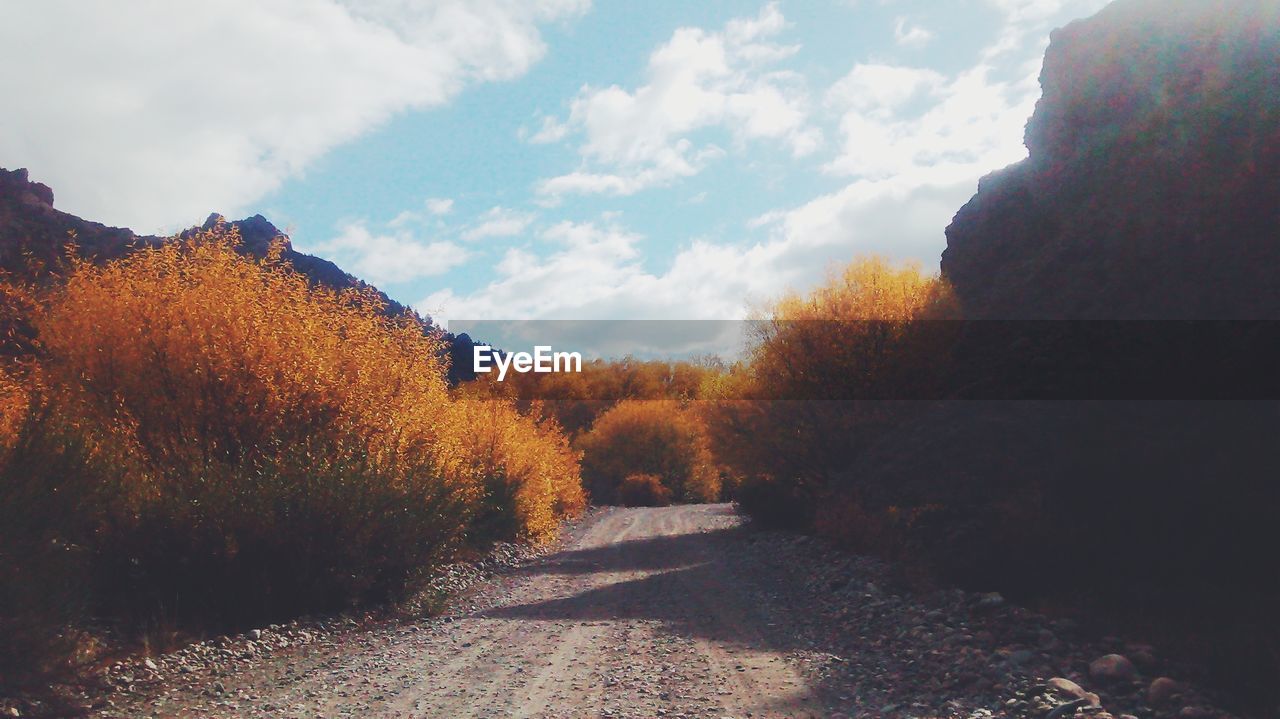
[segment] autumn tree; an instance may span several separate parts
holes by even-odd
[[[624,498],[618,492],[630,476],[645,475],[656,476],[675,502],[709,502],[718,500],[721,487],[719,470],[711,453],[705,430],[696,414],[679,402],[668,400],[624,400],[599,417],[589,432],[579,438],[577,445],[583,452],[583,475],[595,503],[614,503]]]
[[[916,403],[940,388],[956,312],[950,291],[943,281],[913,265],[895,265],[879,257],[859,258],[807,295],[790,294],[778,300],[764,317],[751,324],[757,335],[747,360],[715,380],[707,391],[716,401],[709,411],[711,434],[718,456],[748,479],[737,497],[744,507],[767,520],[783,524],[810,524],[819,499],[835,475],[888,429],[899,424]]]
[[[72,260],[65,279],[34,291],[10,286],[3,305],[21,308],[24,316],[6,323],[10,360],[0,377],[0,525],[0,562],[17,562],[26,587],[39,587],[43,562],[23,562],[23,546],[76,547],[85,564],[77,580],[63,577],[45,584],[72,587],[101,614],[213,629],[400,595],[463,543],[502,539],[544,540],[585,504],[576,455],[554,422],[533,420],[502,398],[465,402],[450,397],[439,332],[410,314],[389,317],[378,295],[366,290],[335,291],[314,285],[274,253],[262,261],[240,255],[236,235],[214,232],[139,250],[105,265]],[[0,625],[29,619],[17,600],[0,604]]]

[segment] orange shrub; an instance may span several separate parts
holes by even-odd
[[[881,258],[858,259],[807,296],[788,295],[775,304],[768,318],[757,325],[760,333],[747,361],[708,384],[707,395],[716,399],[706,411],[716,456],[744,477],[736,498],[745,510],[773,525],[809,526],[831,480],[845,470],[859,454],[918,407],[920,403],[889,398],[927,396],[940,385],[949,349],[949,322],[957,313],[948,285],[914,265],[896,266]]]
[[[2,464],[17,440],[19,430],[28,413],[31,393],[26,383],[9,371],[0,368],[0,464]]]
[[[677,502],[715,502],[720,496],[720,473],[712,457],[705,430],[698,416],[678,402],[666,400],[627,400],[619,403],[599,417],[589,432],[579,438],[577,445],[583,452],[583,474],[595,503],[619,502],[618,489],[629,475],[650,474],[658,477]]]
[[[586,500],[579,472],[578,455],[552,419],[537,423],[516,411],[512,404],[499,400],[462,400],[454,404],[453,413],[464,430],[460,433],[462,444],[460,471],[477,478],[485,489],[475,522],[475,531],[494,538],[539,541],[553,536],[562,518],[579,514],[585,508]]]
[[[620,400],[690,400],[698,398],[705,380],[716,375],[721,370],[709,359],[690,361],[639,360],[629,356],[614,360],[597,359],[584,363],[580,373],[530,373],[509,375],[504,382],[498,383],[489,375],[481,375],[476,381],[467,383],[462,391],[471,396],[505,396],[519,399],[523,405],[536,405],[542,414],[555,417],[560,426],[573,438],[588,430],[596,419]]]
[[[626,506],[666,506],[670,504],[672,493],[662,482],[660,477],[650,474],[634,474],[626,476],[617,489],[618,502]]]
[[[759,335],[749,362],[756,397],[803,399],[837,396],[857,399],[925,394],[937,381],[938,359],[945,348],[936,343],[946,337],[944,321],[958,317],[950,288],[938,276],[924,274],[916,264],[895,266],[880,257],[859,258],[807,296],[789,295],[776,302],[767,321],[758,324]]]
[[[44,382],[38,402],[26,402],[0,381],[0,427],[19,426],[9,419],[27,403],[40,409],[38,421],[27,421],[21,461],[0,463],[0,480],[34,490],[23,497],[42,496],[58,478],[31,475],[31,467],[62,465],[61,476],[77,477],[74,512],[46,513],[40,502],[24,500],[37,525],[72,545],[93,547],[92,595],[100,611],[216,628],[397,595],[462,542],[502,538],[545,539],[563,516],[580,511],[583,501],[575,456],[554,424],[536,424],[503,401],[463,403],[449,397],[439,337],[413,316],[387,317],[374,293],[316,288],[276,256],[260,262],[237,254],[235,236],[207,234],[144,250],[104,265],[74,262],[64,283],[45,291],[32,318]]]

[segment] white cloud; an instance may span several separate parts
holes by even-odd
[[[792,209],[763,215],[758,220],[772,223],[775,240],[788,247],[791,258],[803,257],[802,245],[845,247],[848,256],[858,252],[875,252],[899,259],[916,258],[929,265],[935,263],[945,245],[944,229],[960,206],[972,196],[980,176],[1026,157],[1022,132],[1040,94],[1038,79],[1041,58],[1051,25],[1064,20],[1064,11],[1084,16],[1106,0],[987,0],[1005,13],[996,39],[973,66],[948,75],[926,68],[860,62],[826,92],[826,105],[840,113],[840,153],[823,168],[831,175],[850,177],[848,186]]]
[[[641,238],[615,225],[561,222],[544,231],[542,237],[557,247],[548,257],[540,257],[520,248],[508,249],[496,267],[498,278],[477,292],[464,296],[438,292],[417,305],[421,308],[434,310],[438,316],[447,318],[490,319],[521,319],[554,317],[562,312],[590,313],[592,308],[604,312],[595,317],[608,317],[607,308],[610,297],[617,295],[621,287],[642,273],[638,264],[639,252],[636,246]]]
[[[439,217],[449,214],[453,208],[453,200],[446,198],[428,198],[424,203],[426,214],[433,217]],[[399,228],[414,223],[422,222],[425,218],[421,211],[413,210],[404,210],[397,214],[393,219],[388,222],[388,227]]]
[[[895,22],[894,35],[896,43],[901,46],[916,48],[926,46],[934,37],[934,33],[920,26],[910,24],[906,17],[898,17]]]
[[[771,39],[785,29],[787,23],[775,3],[768,4],[757,17],[732,20],[718,33],[690,27],[676,29],[669,41],[656,49],[649,58],[646,83],[631,91],[616,85],[603,88],[584,87],[572,103],[565,122],[548,118],[530,141],[551,141],[580,134],[581,169],[540,182],[537,191],[548,198],[569,194],[603,194],[626,195],[696,174],[722,150],[710,145],[696,146],[690,136],[694,131],[714,127],[725,127],[737,144],[766,139],[782,143],[797,157],[811,153],[821,144],[821,132],[808,123],[808,98],[801,75],[769,68],[795,53],[799,46],[778,44]]]
[[[542,258],[522,249],[509,249],[496,267],[498,277],[483,288],[461,295],[451,290],[437,291],[416,304],[419,309],[444,319],[604,319],[735,318],[744,315],[743,291],[750,280],[733,272],[743,264],[734,251],[727,254],[735,259],[729,267],[720,261],[715,245],[696,243],[682,254],[665,274],[652,274],[644,268],[639,248],[644,238],[616,224],[565,221],[546,229],[541,237],[556,249]]]
[[[430,214],[438,216],[446,215],[453,211],[454,200],[449,198],[428,198],[425,203],[427,209]]]
[[[770,210],[746,221],[746,227],[750,229],[757,229],[778,223],[781,220],[785,219],[786,213],[780,210]]]
[[[396,231],[388,234],[371,232],[364,222],[351,222],[342,226],[337,236],[325,242],[305,247],[306,251],[321,254],[356,276],[375,285],[385,285],[406,282],[443,274],[466,261],[470,257],[465,249],[450,241],[423,242],[404,232]]]
[[[1078,11],[1079,15],[1089,14],[1106,5],[1111,0],[985,0],[985,2],[1003,13],[1006,24],[1018,26],[1048,22],[1068,8]]]
[[[684,138],[675,141],[671,147],[661,149],[654,154],[647,166],[614,173],[577,171],[545,180],[539,183],[538,193],[553,202],[564,194],[595,194],[630,195],[649,187],[664,184],[674,179],[695,176],[711,161],[724,155],[725,151],[714,145],[708,145],[694,152],[690,141]]]
[[[398,228],[421,221],[422,217],[421,213],[410,210],[403,210],[388,222],[388,226],[394,228]]]
[[[832,88],[827,97],[833,106],[844,110],[840,123],[843,151],[825,167],[833,174],[880,178],[937,168],[945,169],[957,164],[971,166],[974,177],[1020,159],[1026,154],[1021,142],[1023,127],[1033,108],[1039,90],[1032,77],[1010,82],[992,80],[993,68],[982,64],[948,78],[931,70],[877,65],[858,65]]]
[[[678,251],[667,266],[656,270],[639,255],[643,239],[612,224],[564,225],[553,233],[577,240],[545,257],[513,250],[500,265],[500,278],[470,293],[439,292],[428,300],[442,302],[451,316],[481,319],[614,319],[653,318],[724,319],[744,317],[748,307],[768,300],[788,289],[808,289],[829,270],[859,254],[878,253],[896,260],[917,259],[930,267],[944,246],[944,229],[958,208],[973,195],[979,176],[1023,157],[1023,126],[1039,94],[1037,79],[1042,41],[1055,17],[1042,3],[1004,1],[1010,8],[997,40],[974,66],[947,75],[932,69],[859,62],[826,92],[825,102],[840,118],[840,150],[825,168],[831,175],[848,178],[845,186],[796,206],[766,211],[745,222],[761,239],[745,242],[696,240]],[[607,133],[603,123],[599,132],[586,131],[586,146],[626,167],[632,155],[644,161],[673,142],[674,133]],[[620,192],[630,175],[581,172],[573,180]],[[620,121],[628,119],[636,95],[618,90],[601,95],[629,111],[616,114]],[[1081,0],[1066,7],[1083,14],[1094,0]],[[1017,55],[996,52],[1009,37]],[[693,148],[675,146],[671,157],[681,158]]]
[[[56,188],[60,207],[88,217],[149,231],[185,226],[215,209],[235,215],[332,148],[366,132],[400,111],[444,104],[469,83],[509,79],[522,74],[546,52],[538,24],[584,12],[589,0],[444,0],[418,4],[387,0],[230,0],[200,3],[159,3],[140,0],[46,0],[38,3],[0,3],[0,95],[21,99],[21,110],[0,114],[0,155],[8,166],[29,166],[34,177]]]
[[[1108,4],[1113,0],[985,0],[987,4],[1001,12],[1004,17],[1004,25],[998,39],[984,50],[984,60],[990,62],[1003,55],[1025,51],[1030,52],[1038,62],[1047,43],[1047,30],[1068,15],[1076,17],[1081,17],[1092,14]]]
[[[1022,143],[1024,126],[1040,94],[1038,76],[1049,29],[1067,8],[1082,15],[1103,4],[1104,0],[986,0],[1005,15],[996,40],[982,52],[977,64],[947,76],[933,69],[861,62],[827,91],[826,104],[840,113],[841,153],[824,167],[829,173],[864,179],[898,178],[924,185],[946,183],[953,177],[968,174],[976,186],[977,177],[1023,158],[1027,152]],[[895,33],[900,38],[911,31],[900,17]]]
[[[536,217],[532,214],[499,207],[494,207],[482,215],[478,223],[463,233],[463,237],[468,240],[475,240],[494,237],[509,237],[523,234]]]
[[[530,133],[527,129],[522,127],[519,132],[520,139],[524,139],[533,144],[546,144],[558,142],[568,134],[570,128],[553,116],[543,115],[541,119],[541,125],[536,132]]]
[[[950,177],[939,174],[921,183],[917,178],[860,181],[789,210],[766,213],[751,223],[767,232],[763,239],[745,242],[721,242],[698,238],[678,251],[666,266],[656,270],[646,266],[642,251],[645,238],[613,222],[561,222],[545,230],[541,236],[554,250],[541,256],[525,248],[510,248],[495,267],[497,278],[471,292],[436,291],[416,304],[419,310],[438,319],[497,320],[742,319],[755,308],[791,289],[807,289],[831,268],[860,254],[875,252],[899,260],[936,255],[942,225],[973,192],[969,174],[958,173]]]

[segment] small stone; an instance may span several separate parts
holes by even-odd
[[[1054,677],[1047,681],[1045,685],[1048,689],[1052,689],[1063,695],[1076,699],[1082,699],[1087,700],[1090,705],[1096,707],[1101,705],[1100,698],[1097,694],[1087,691],[1078,684],[1072,680],[1060,677]]]
[[[1176,681],[1168,677],[1158,677],[1150,683],[1147,694],[1148,703],[1154,706],[1160,706],[1168,704],[1181,693],[1181,688]]]
[[[1060,677],[1055,677],[1048,680],[1045,685],[1048,688],[1053,689],[1070,696],[1078,698],[1084,695],[1085,691],[1082,687],[1072,680]]]
[[[1015,666],[1025,666],[1035,659],[1035,654],[1032,650],[1021,649],[1011,652],[1008,656],[1008,661]]]
[[[15,707],[6,707],[3,712],[3,716],[8,717],[17,718],[21,718],[21,712]]]
[[[981,595],[976,603],[976,607],[980,609],[993,609],[1001,606],[1006,602],[1001,594],[997,592],[989,592]]]
[[[143,663],[146,668],[152,671],[158,671],[158,666],[154,660],[150,658],[146,658]]]
[[[261,639],[262,635],[262,631],[259,629],[253,629],[248,633],[249,639],[256,641]]]
[[[1130,660],[1120,654],[1109,654],[1092,661],[1089,666],[1089,674],[1094,678],[1113,681],[1132,679],[1136,673],[1136,669]]]

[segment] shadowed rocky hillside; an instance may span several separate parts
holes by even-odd
[[[1029,159],[987,176],[948,229],[942,268],[970,322],[955,350],[951,400],[924,410],[862,454],[833,483],[833,491],[869,518],[884,517],[889,538],[875,536],[875,522],[846,523],[853,544],[887,545],[953,581],[1080,617],[1101,630],[1145,637],[1173,656],[1191,658],[1237,707],[1259,715],[1275,714],[1273,690],[1280,675],[1280,636],[1274,618],[1280,578],[1260,568],[1274,563],[1280,421],[1274,377],[1280,292],[1280,3],[1254,0],[1119,0],[1094,16],[1054,32],[1044,61],[1042,97],[1025,131]]]
[[[156,246],[170,238],[136,234],[129,229],[110,227],[54,209],[54,191],[46,185],[30,180],[26,169],[8,170],[0,168],[0,271],[31,279],[46,273],[58,274],[66,259],[69,247],[74,246],[78,256],[104,261],[120,257],[139,247]],[[230,222],[215,212],[203,224],[180,233],[183,238],[224,224],[237,230],[241,240],[241,252],[256,257],[265,257],[273,241],[283,242],[282,258],[318,285],[338,289],[369,286],[330,261],[294,250],[288,236],[261,215]],[[449,378],[451,382],[475,378],[470,368],[471,339],[465,335],[456,338],[450,333],[442,333],[450,357]],[[389,316],[401,314],[409,309],[377,290]],[[426,325],[432,324],[430,318],[423,318]]]
[[[68,245],[73,241],[79,255],[103,261],[119,257],[138,247],[158,245],[168,238],[136,234],[129,229],[110,227],[54,209],[54,193],[47,185],[29,180],[27,169],[9,170],[0,169],[0,270],[24,276],[31,271],[30,257],[47,271],[55,272],[66,256]],[[212,229],[222,222],[237,229],[242,241],[242,252],[257,257],[265,257],[272,242],[278,240],[284,243],[282,257],[317,284],[338,289],[366,285],[330,261],[295,251],[287,236],[261,215],[230,222],[216,213],[211,215],[199,229]],[[382,295],[392,313],[401,312],[406,308]],[[198,229],[193,228],[181,234],[188,237]]]
[[[1043,95],[1025,132],[1030,159],[985,177],[976,196],[956,214],[941,265],[971,317],[978,319],[1070,318],[1087,319],[1277,319],[1280,313],[1280,79],[1280,3],[1255,0],[1121,0],[1089,18],[1054,32],[1041,75]]]

